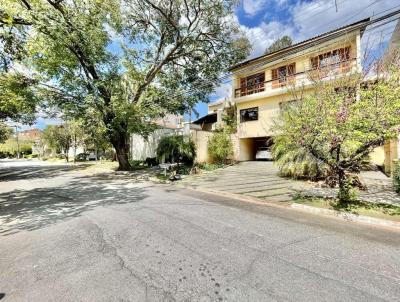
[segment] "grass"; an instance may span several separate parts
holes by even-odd
[[[195,165],[202,170],[207,171],[212,171],[217,169],[226,167],[228,165],[223,164],[209,163],[199,163]]]
[[[79,162],[79,164],[83,164],[86,165],[85,170],[91,171],[96,170],[111,170],[116,171],[118,168],[118,162],[114,161],[99,161],[95,162],[91,161],[92,162]]]
[[[315,198],[297,197],[294,202],[315,207],[334,210],[345,213],[349,213],[357,215],[367,216],[377,218],[391,220],[396,221],[400,221],[400,206],[380,203],[371,203],[360,201],[353,202],[345,205],[340,204],[334,199]]]

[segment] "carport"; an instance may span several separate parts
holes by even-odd
[[[272,137],[254,137],[252,138],[243,138],[239,139],[239,160],[242,161],[251,161],[256,159],[256,154],[258,149],[262,147],[270,147],[272,144]]]

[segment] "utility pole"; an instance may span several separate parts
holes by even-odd
[[[20,156],[20,150],[19,143],[18,130],[18,126],[16,125],[14,126],[16,131],[16,135],[17,151],[17,157],[19,160]]]

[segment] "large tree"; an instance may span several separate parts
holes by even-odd
[[[291,37],[285,35],[280,38],[274,41],[270,46],[266,48],[265,53],[266,54],[268,54],[282,49],[288,47],[292,45],[292,41]]]
[[[326,70],[316,71],[309,75],[313,83],[313,93],[305,96],[301,93],[294,91],[294,95],[297,101],[287,105],[277,121],[275,128],[277,134],[273,150],[278,164],[283,170],[292,167],[300,171],[304,168],[306,163],[317,165],[320,172],[327,172],[332,182],[339,185],[339,192],[338,197],[341,202],[345,202],[352,198],[350,193],[353,183],[350,173],[357,173],[370,153],[377,147],[382,145],[390,139],[398,137],[400,130],[400,56],[397,52],[386,58],[386,62],[376,62],[374,71],[368,74],[376,74],[373,78],[357,73],[342,75],[332,79],[337,70]],[[304,173],[310,173],[309,169]]]
[[[218,83],[218,76],[226,67],[244,58],[248,52],[249,44],[243,37],[231,17],[236,1],[210,0],[110,0],[106,1],[16,0],[0,3],[0,23],[3,28],[11,29],[17,37],[16,42],[24,45],[25,52],[23,64],[40,76],[40,96],[54,102],[70,114],[81,114],[92,108],[96,108],[106,129],[108,139],[116,151],[120,169],[129,169],[127,140],[130,132],[148,134],[151,119],[168,111],[181,113],[198,101],[206,101],[208,95]],[[12,61],[17,59],[11,55]]]

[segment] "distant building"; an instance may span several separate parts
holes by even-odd
[[[21,140],[30,140],[34,141],[38,139],[40,139],[41,134],[41,130],[34,128],[36,129],[32,129],[20,131],[18,133],[18,138]]]

